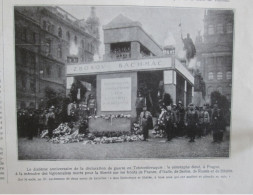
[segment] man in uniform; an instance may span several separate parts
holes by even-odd
[[[177,111],[177,136],[183,136],[184,134],[184,130],[185,126],[184,123],[185,115],[185,111],[181,101],[178,102]]]
[[[189,105],[189,109],[186,114],[186,124],[188,132],[188,134],[190,138],[189,142],[194,142],[195,140],[196,131],[196,127],[198,122],[198,115],[195,109],[194,110],[194,105],[192,103]]]
[[[90,95],[90,99],[88,101],[88,105],[89,115],[95,115],[96,103],[96,101],[93,95]]]

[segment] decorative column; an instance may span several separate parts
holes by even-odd
[[[187,106],[187,100],[186,102],[187,94],[187,82],[185,79],[184,86],[184,105]]]
[[[173,70],[165,70],[167,71],[163,71],[164,88],[164,92],[170,94],[171,97],[173,101],[173,103],[176,103],[176,76],[177,76],[175,71]]]
[[[140,54],[140,43],[138,42],[131,42],[131,58],[134,59],[135,59],[139,58]]]

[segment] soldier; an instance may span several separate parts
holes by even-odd
[[[90,95],[90,99],[88,101],[88,105],[89,115],[95,115],[96,105],[96,100],[93,95]]]
[[[195,140],[196,131],[196,127],[198,122],[198,115],[195,109],[194,110],[194,106],[195,105],[191,104],[189,105],[189,109],[186,114],[186,124],[190,139],[189,142],[194,142]]]
[[[200,137],[204,135],[203,133],[204,131],[203,132],[204,117],[204,111],[202,106],[200,106],[199,109],[198,115],[199,117],[197,131],[197,136]]]
[[[140,125],[142,129],[144,138],[144,141],[146,141],[148,137],[148,130],[149,132],[148,122],[152,116],[150,112],[148,111],[147,110],[146,104],[143,108],[143,110],[140,114]]]
[[[183,136],[184,134],[184,130],[185,126],[184,124],[185,114],[185,110],[183,106],[181,101],[178,102],[177,111],[177,135],[179,136]]]
[[[207,110],[206,104],[205,106],[204,104],[203,113],[203,135],[207,135],[208,133],[208,131],[210,127],[210,116]]]

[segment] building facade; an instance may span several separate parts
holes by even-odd
[[[202,75],[206,85],[206,94],[205,98],[206,102],[210,102],[210,96],[213,91],[219,91],[222,95],[226,96],[229,101],[231,101],[232,75],[232,69],[233,47],[233,34],[234,18],[234,14],[232,10],[206,10],[204,18],[204,35],[201,37],[200,32],[196,39],[197,60],[197,64],[200,68],[200,71]]]
[[[74,58],[68,58],[73,55],[78,62],[88,62],[93,61],[94,54],[98,52],[98,48],[100,43],[99,38],[99,20],[95,13],[95,9],[91,8],[90,17],[85,21],[84,19],[80,20],[76,18],[61,8],[59,7],[24,7],[16,6],[14,10],[15,12],[15,41],[16,63],[16,84],[17,108],[25,108],[29,107],[38,108],[39,104],[44,101],[45,89],[49,87],[56,91],[65,95],[66,85],[66,69],[65,64]]]

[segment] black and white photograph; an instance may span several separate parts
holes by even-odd
[[[16,105],[18,152],[18,160],[104,160],[155,159],[209,159],[230,157],[231,112],[233,69],[234,23],[234,9],[191,8],[148,6],[115,6],[49,5],[47,6],[15,6],[13,10],[14,14],[15,50]]]

